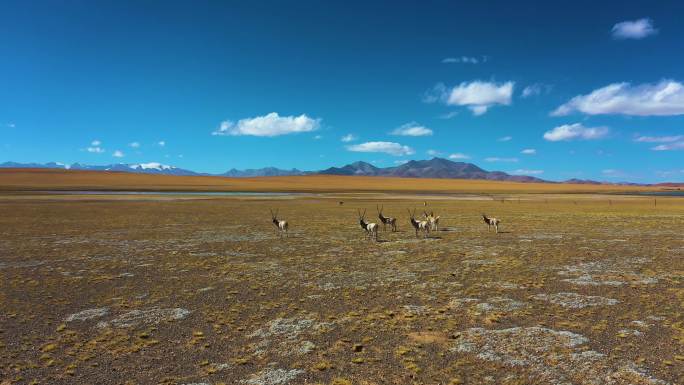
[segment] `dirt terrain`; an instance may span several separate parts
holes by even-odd
[[[684,201],[680,198],[643,198],[607,196],[520,196],[516,199],[429,199],[426,208],[441,216],[440,228],[427,239],[417,239],[408,222],[407,208],[423,210],[423,198],[398,195],[376,196],[351,194],[343,198],[322,196],[177,198],[137,196],[120,199],[104,196],[0,196],[0,384],[336,384],[684,384]],[[355,209],[367,209],[370,220],[377,221],[375,206],[384,203],[385,215],[398,216],[399,232],[380,231],[380,243],[365,240]],[[269,208],[276,208],[291,225],[290,238],[279,239],[270,221]],[[502,219],[501,233],[489,232],[479,216],[483,213]]]

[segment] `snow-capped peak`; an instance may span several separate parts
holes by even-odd
[[[151,163],[146,163],[136,164],[129,166],[133,169],[138,169],[147,170],[151,169],[158,170],[170,170],[174,168],[174,167],[166,165],[156,162],[149,162]]]

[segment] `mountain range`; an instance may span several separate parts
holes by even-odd
[[[412,160],[400,165],[391,167],[378,167],[366,162],[359,161],[340,167],[332,167],[318,171],[303,171],[296,169],[286,170],[273,167],[254,169],[238,170],[234,168],[220,174],[207,174],[158,163],[125,164],[121,163],[106,165],[88,165],[77,163],[69,165],[55,162],[45,163],[26,163],[6,162],[0,164],[0,168],[42,168],[76,170],[111,171],[151,174],[176,175],[190,176],[195,175],[235,177],[285,176],[318,174],[327,175],[370,176],[415,178],[473,179],[503,181],[557,183],[526,175],[513,175],[500,171],[487,171],[471,163],[463,162],[456,162],[446,159],[436,157],[429,160]],[[603,182],[588,180],[571,179],[563,183],[596,184],[602,184]]]

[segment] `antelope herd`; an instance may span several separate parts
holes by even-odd
[[[428,215],[427,211],[423,211],[423,219],[416,219],[415,208],[413,211],[407,209],[409,214],[409,221],[415,230],[416,238],[420,238],[421,234],[425,238],[429,238],[431,231],[439,231],[439,226],[440,216],[431,211]],[[373,240],[377,241],[379,225],[376,223],[366,221],[366,209],[362,213],[360,209],[357,209],[359,224],[364,231],[367,238]],[[276,209],[275,213],[270,209],[272,221],[280,238],[289,236],[288,230],[289,226],[287,221],[278,219],[278,210]],[[384,206],[376,205],[378,217],[383,226],[383,231],[385,231],[388,224],[392,232],[397,232],[397,217],[388,217],[383,214],[383,210]],[[499,234],[499,229],[500,219],[489,217],[483,213],[482,218],[487,225],[490,232],[493,226],[496,233]],[[342,200],[337,204],[342,205]],[[425,202],[423,206],[428,206]]]

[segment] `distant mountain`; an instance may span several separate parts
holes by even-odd
[[[334,175],[346,175],[350,176],[354,175],[361,176],[377,176],[381,173],[381,169],[370,164],[362,161],[358,161],[340,168],[336,167],[332,167],[318,172],[319,174]]]
[[[583,184],[600,185],[605,183],[597,181],[591,180],[587,180],[574,178],[565,181],[562,183],[571,184]]]
[[[397,166],[380,168],[366,162],[359,161],[340,167],[332,167],[319,171],[303,171],[296,169],[286,170],[273,167],[254,169],[238,170],[234,168],[222,174],[213,174],[201,173],[153,162],[149,163],[131,164],[89,165],[77,163],[69,165],[57,162],[41,163],[24,163],[10,162],[0,163],[0,168],[42,168],[101,171],[111,171],[152,174],[190,176],[197,175],[209,175],[238,178],[249,177],[283,176],[309,175],[314,174],[352,176],[376,176],[410,178],[470,179],[522,182],[557,183],[526,175],[513,175],[500,171],[487,171],[471,163],[463,162],[456,162],[441,158],[434,158],[429,160],[412,160]],[[602,182],[590,180],[570,179],[559,183],[579,184],[642,185],[628,182],[618,183]],[[684,188],[684,183],[661,183],[656,186],[675,188]]]
[[[26,163],[6,162],[0,164],[0,168],[45,168],[56,169],[79,170],[102,171],[113,171],[152,174],[175,175],[187,176],[194,175],[204,175],[192,171],[183,169],[154,162],[138,164],[125,164],[95,165],[88,165],[77,163],[69,165],[53,162],[43,164],[33,163]]]
[[[354,175],[423,178],[462,179],[479,179],[505,181],[532,182],[545,182],[544,180],[530,176],[518,175],[512,175],[499,171],[486,171],[471,163],[459,162],[455,162],[441,158],[434,158],[429,160],[410,161],[399,166],[383,168],[379,168],[365,162],[357,162],[341,167],[333,167],[319,172],[319,174],[336,175]]]
[[[267,168],[255,169],[250,169],[242,170],[232,169],[220,175],[221,176],[232,177],[236,178],[245,177],[278,176],[304,175],[308,173],[301,171],[297,169],[286,170],[273,167],[265,167]]]

